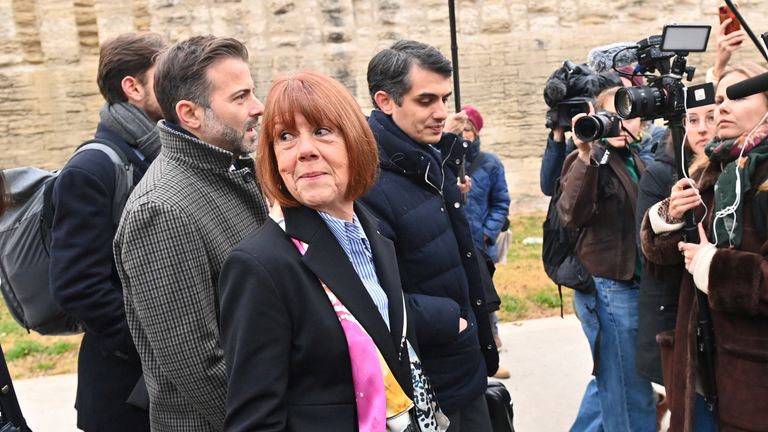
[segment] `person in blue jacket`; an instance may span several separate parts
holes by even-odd
[[[98,150],[85,150],[72,157],[58,176],[53,191],[53,216],[50,258],[50,288],[60,308],[83,324],[85,331],[78,356],[78,382],[75,406],[78,412],[77,427],[85,431],[149,431],[148,398],[139,357],[127,325],[122,287],[114,262],[112,243],[120,215],[113,215],[112,203],[116,188],[115,166],[107,154]],[[126,155],[134,170],[134,185],[138,182],[161,149],[156,124],[162,115],[153,91],[155,59],[166,43],[157,35],[128,33],[107,41],[101,46],[97,79],[100,90],[106,101],[100,112],[100,119],[94,138],[114,144]]]
[[[497,249],[496,239],[508,223],[510,200],[502,162],[495,154],[481,151],[479,133],[484,124],[483,116],[470,104],[461,108],[468,118],[463,127],[462,137],[470,143],[466,154],[467,174],[470,178],[470,186],[465,207],[465,213],[469,222],[473,240],[477,249],[485,255],[485,259],[495,264],[502,260],[501,254],[508,251]],[[498,335],[498,317],[496,313],[501,303],[492,281],[492,276],[489,272],[485,288],[486,297],[494,338],[497,348],[501,348],[501,340]],[[508,379],[512,375],[505,367],[499,367],[494,378]]]
[[[462,108],[468,118],[463,130],[463,137],[470,142],[466,156],[467,171],[471,179],[471,185],[465,210],[475,244],[477,248],[484,251],[495,262],[499,261],[495,242],[507,220],[509,213],[510,200],[502,162],[495,154],[481,151],[480,138],[479,133],[484,124],[483,117],[473,106],[467,105]]]
[[[484,395],[488,377],[498,369],[498,353],[492,335],[476,252],[457,183],[458,169],[468,143],[456,134],[461,132],[466,117],[465,113],[448,114],[447,102],[452,92],[452,64],[434,47],[415,41],[402,40],[376,54],[368,64],[368,88],[375,107],[368,120],[379,148],[380,175],[372,189],[361,200],[380,221],[380,233],[394,242],[402,285],[413,319],[424,369],[434,385],[439,403],[451,422],[449,431],[484,432],[492,430]]]

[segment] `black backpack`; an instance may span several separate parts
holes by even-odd
[[[42,335],[63,335],[83,332],[81,324],[59,308],[49,288],[50,245],[53,214],[52,203],[52,191],[58,172],[50,172],[31,167],[21,167],[4,171],[10,189],[12,202],[11,207],[0,218],[0,291],[13,318],[27,330],[33,330]],[[121,148],[114,144],[103,140],[90,140],[80,145],[74,154],[89,150],[98,150],[107,154],[115,166],[116,188],[113,200],[113,223],[117,225],[127,199],[134,186],[134,168]]]
[[[592,292],[595,288],[594,280],[579,261],[575,254],[575,248],[580,235],[581,229],[565,228],[562,224],[557,209],[557,202],[561,195],[559,179],[555,182],[555,191],[550,201],[546,217],[543,226],[542,260],[546,274],[557,286],[561,301],[561,316],[562,314],[562,286],[586,293]]]

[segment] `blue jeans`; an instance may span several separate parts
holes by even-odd
[[[696,396],[694,414],[694,430],[697,432],[716,432],[716,427],[713,413],[706,408],[706,403],[704,397],[697,393]]]
[[[638,308],[638,284],[595,277],[596,291],[590,294],[574,293],[574,306],[590,345],[594,359],[597,364],[594,377],[588,385],[571,432],[591,431],[622,432],[627,431],[636,432],[655,431],[655,409],[650,382],[640,377],[635,370],[635,345],[637,334]]]
[[[576,419],[570,430],[572,432],[603,432],[602,415],[596,380],[593,376],[589,381],[582,399]]]

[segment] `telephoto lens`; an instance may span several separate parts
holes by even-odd
[[[574,134],[582,141],[593,141],[602,138],[606,138],[619,136],[621,132],[621,119],[617,116],[606,113],[599,113],[593,115],[585,116],[578,119],[575,123],[573,129]]]
[[[639,117],[643,118],[658,117],[664,110],[666,99],[664,91],[658,88],[649,86],[621,87],[616,93],[614,100],[614,104],[617,112],[621,117],[627,119]]]

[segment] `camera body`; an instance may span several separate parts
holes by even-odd
[[[556,128],[561,128],[565,131],[570,131],[571,129],[572,118],[579,113],[589,113],[589,104],[590,98],[584,97],[573,97],[559,102],[554,109],[549,111],[547,121],[547,128],[553,129]]]
[[[660,47],[662,44],[662,35],[654,35],[637,42],[637,49],[636,56],[642,72],[653,72],[658,71],[661,75],[670,73],[670,65],[669,60],[676,54],[673,52],[666,52],[661,50]]]
[[[546,122],[546,127],[550,129],[560,128],[567,131],[571,130],[571,120],[576,114],[589,112],[589,103],[595,95],[605,88],[622,84],[615,74],[597,74],[584,64],[577,65],[567,59],[561,67],[554,71],[547,81],[543,92],[545,101],[550,108],[547,113]]]
[[[596,114],[585,116],[578,119],[573,126],[573,133],[582,141],[592,141],[603,138],[618,137],[621,133],[622,124],[621,118],[605,111],[601,111]]]
[[[616,112],[625,119],[639,117],[646,121],[661,118],[667,119],[684,116],[686,107],[701,106],[711,102],[698,98],[687,97],[686,87],[681,80],[685,77],[689,82],[693,77],[696,68],[687,65],[685,57],[691,52],[700,52],[705,51],[711,27],[706,25],[666,25],[662,35],[651,36],[638,42],[637,47],[638,70],[648,78],[648,85],[618,89],[615,98]],[[709,84],[710,94],[714,94],[714,88]],[[658,71],[659,75],[646,75]]]
[[[627,119],[638,117],[644,120],[651,120],[659,118],[668,118],[674,116],[682,116],[685,112],[685,87],[680,79],[667,76],[663,76],[650,82],[648,86],[629,87],[618,90],[615,97],[615,104],[617,112],[620,116]]]

